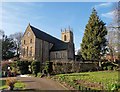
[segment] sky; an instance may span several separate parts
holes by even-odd
[[[0,21],[3,21],[1,22],[0,23],[0,30],[2,30],[4,31],[6,35],[14,34],[16,32],[22,32],[24,33],[29,23],[33,26],[59,39],[61,39],[61,29],[64,29],[69,27],[69,26],[73,29],[75,48],[76,50],[80,48],[80,43],[82,42],[82,38],[84,34],[85,27],[88,22],[89,18],[93,8],[95,8],[96,9],[101,20],[103,20],[108,26],[112,21],[114,13],[113,8],[113,7],[115,3],[111,2],[43,2],[8,2],[2,2],[4,3],[0,3]]]

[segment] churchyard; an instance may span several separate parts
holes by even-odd
[[[41,31],[36,28],[33,27],[29,24],[27,28],[27,32],[23,41],[21,37],[16,45],[14,40],[4,35],[3,34],[2,43],[2,57],[3,61],[0,61],[1,65],[0,66],[1,71],[0,72],[0,91],[8,90],[15,91],[22,91],[49,90],[62,90],[69,90],[94,92],[99,91],[109,91],[107,92],[116,91],[120,92],[120,58],[120,54],[118,50],[115,52],[111,44],[107,42],[106,36],[108,31],[105,24],[99,17],[97,14],[97,11],[93,8],[92,12],[86,25],[83,36],[82,41],[80,44],[80,49],[76,56],[74,52],[73,32],[69,31],[67,33],[65,28],[65,32],[61,33],[64,39],[60,40],[49,35],[44,32]],[[13,49],[14,47],[16,50],[16,54],[12,51]],[[20,46],[24,47],[20,50]],[[30,31],[33,35],[30,36]],[[36,42],[36,38],[37,40],[39,42]],[[22,40],[22,46],[21,43],[20,43]],[[21,50],[22,54],[20,52]]]

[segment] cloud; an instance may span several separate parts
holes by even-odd
[[[114,10],[106,13],[101,14],[102,17],[104,17],[112,19],[116,16],[117,12],[118,11]]]
[[[106,3],[102,3],[94,6],[95,9],[97,9],[105,7],[109,7],[113,4],[110,2]]]

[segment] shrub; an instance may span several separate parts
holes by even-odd
[[[31,65],[32,67],[32,73],[35,74],[36,78],[37,77],[37,73],[40,72],[40,62],[36,61],[33,61]]]
[[[17,81],[13,78],[10,78],[6,79],[6,85],[10,87],[8,88],[11,90],[13,90],[14,86],[14,85],[16,82]]]
[[[103,70],[107,70],[107,68],[105,67],[103,67]]]
[[[111,90],[116,90],[120,87],[117,86],[119,85],[115,83],[111,85]]]
[[[102,65],[103,70],[112,70],[116,70],[118,66],[118,64],[111,62],[103,62]],[[106,69],[105,68],[106,66]]]
[[[47,61],[45,64],[44,70],[45,70],[47,74],[51,74],[51,73],[53,70],[52,66],[52,62]]]
[[[2,77],[7,77],[8,75],[8,67],[10,67],[9,71],[10,73],[9,77],[10,76],[14,76],[16,75],[18,71],[17,70],[17,66],[16,62],[11,62],[5,61],[1,63],[2,69]],[[12,75],[12,74],[13,74],[14,75]]]
[[[17,65],[19,68],[19,70],[21,74],[25,74],[29,73],[29,67],[28,67],[31,63],[27,61],[17,61]]]
[[[16,76],[18,73],[18,71],[17,62],[13,62],[10,67],[11,67],[12,71],[11,69],[12,76]]]
[[[24,89],[25,88],[25,84],[23,82],[19,81],[17,81],[14,85],[16,89]]]
[[[115,72],[118,68],[114,66],[113,69]]]
[[[43,75],[41,73],[37,73],[37,77],[41,77]]]
[[[108,84],[107,87],[108,90],[112,92],[115,92],[113,91],[117,92],[117,91],[120,87],[118,83],[111,83],[113,84]]]
[[[1,62],[2,71],[6,71],[9,65],[10,67],[11,63],[12,62],[5,61],[3,62]]]
[[[112,70],[112,66],[107,66],[107,70]]]

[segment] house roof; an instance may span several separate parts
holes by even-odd
[[[66,43],[48,34],[30,25],[30,27],[32,30],[36,37],[37,38],[44,40],[53,44],[54,44],[50,51],[55,51],[66,50],[68,45],[68,43]]]

